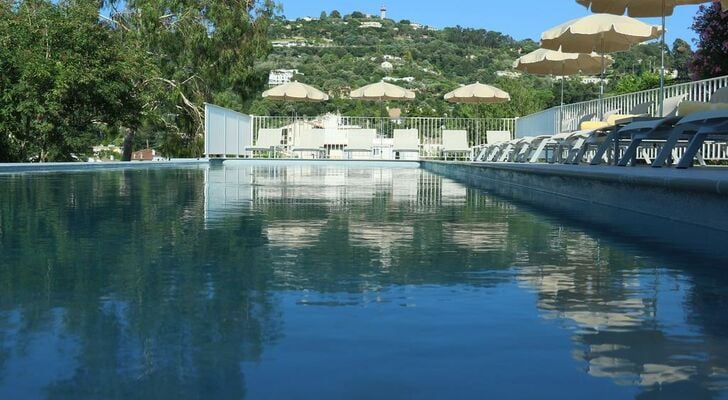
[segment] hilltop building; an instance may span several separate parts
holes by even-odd
[[[496,76],[511,79],[516,79],[522,76],[523,75],[519,72],[515,71],[496,71]]]
[[[382,23],[377,21],[365,21],[361,23],[360,28],[382,28]]]
[[[381,20],[385,20],[386,18],[387,9],[385,5],[382,5],[381,9],[380,7],[380,18]]]
[[[291,81],[295,75],[299,74],[299,71],[296,69],[276,69],[276,70],[270,70],[268,84],[274,86],[285,84],[291,82]]]
[[[399,77],[395,77],[387,76],[381,79],[383,80],[383,81],[396,83],[397,82],[404,82],[411,83],[415,81],[415,78],[411,76],[398,78]]]

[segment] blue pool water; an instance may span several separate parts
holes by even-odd
[[[291,164],[224,165],[223,166],[0,175],[0,399],[313,399],[629,398],[728,399],[728,279],[721,261],[662,255],[673,253],[589,228],[566,218],[463,185],[416,168]]]

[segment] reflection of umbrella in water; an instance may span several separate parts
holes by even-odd
[[[539,75],[561,76],[561,97],[560,106],[563,110],[564,102],[564,77],[581,73],[589,75],[600,73],[602,68],[601,61],[601,57],[595,53],[588,54],[584,53],[565,53],[561,51],[542,49],[538,49],[519,58],[513,65],[514,68],[528,73]],[[605,65],[610,65],[614,62],[610,56],[605,59]]]
[[[672,15],[675,7],[681,5],[694,5],[713,1],[711,0],[622,0],[618,1],[612,0],[575,0],[580,4],[590,8],[594,13],[606,13],[618,15],[623,15],[626,11],[630,17],[662,17],[661,55],[660,90],[659,100],[660,108],[660,115],[663,115],[664,98],[665,58],[665,36],[666,16]],[[722,6],[724,10],[728,10],[728,0],[721,0]]]
[[[595,51],[602,56],[600,96],[600,113],[603,114],[604,80],[605,64],[606,60],[605,55],[609,53],[628,50],[632,45],[656,38],[661,34],[661,27],[650,25],[630,17],[607,14],[593,14],[588,16],[563,23],[543,33],[541,37],[542,47],[553,50],[559,50],[576,53],[590,53]]]

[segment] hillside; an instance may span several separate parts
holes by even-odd
[[[515,77],[510,68],[516,57],[538,48],[538,44],[530,40],[520,41],[499,32],[458,27],[435,30],[407,20],[397,21],[370,17],[358,12],[343,16],[334,11],[316,18],[308,18],[291,21],[281,18],[275,21],[270,31],[273,50],[266,63],[259,66],[264,74],[273,69],[296,69],[299,73],[294,79],[317,86],[330,94],[333,100],[325,104],[297,104],[294,109],[300,114],[314,114],[337,111],[349,115],[378,115],[384,111],[382,105],[350,100],[345,97],[351,89],[383,79],[390,79],[395,83],[418,92],[418,99],[412,102],[392,104],[403,109],[403,115],[475,117],[510,117],[528,114],[558,104],[559,88],[551,79],[526,75]],[[514,100],[508,104],[489,106],[454,106],[441,101],[442,95],[460,85],[476,81],[492,84],[509,92]],[[630,81],[631,86],[617,85],[619,77],[657,70],[659,57],[659,46],[655,44],[636,46],[632,51],[616,55],[616,63],[610,73],[610,90],[623,90],[643,83]],[[566,98],[569,103],[594,98],[598,92],[598,85],[581,83],[580,77],[568,81]],[[255,115],[289,115],[295,106],[256,99],[247,108]],[[672,65],[672,57],[668,55],[668,65]]]

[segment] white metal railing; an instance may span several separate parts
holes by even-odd
[[[420,145],[420,158],[431,158],[440,157],[442,146],[442,130],[467,130],[469,143],[471,147],[485,144],[487,131],[508,131],[513,133],[515,129],[515,118],[495,119],[418,117],[409,117],[397,119],[392,119],[384,117],[355,117],[332,115],[322,117],[284,116],[252,116],[252,137],[255,142],[260,129],[283,129],[283,145],[284,151],[288,150],[293,143],[293,139],[302,129],[319,128],[343,131],[350,129],[376,129],[379,144],[390,143],[395,129],[417,129],[419,133]],[[345,143],[327,143],[326,147],[328,156],[344,147]]]
[[[636,105],[646,103],[652,103],[651,115],[655,115],[658,111],[658,103],[659,89],[651,89],[649,90],[604,98],[604,108],[600,108],[600,99],[565,105],[562,112],[559,116],[560,107],[556,107],[537,113],[517,119],[515,131],[516,137],[532,136],[557,133],[561,131],[573,131],[578,129],[578,123],[581,117],[591,114],[598,114],[600,110],[608,111],[617,110],[622,113],[627,113]],[[695,101],[709,101],[712,94],[719,89],[728,86],[728,76],[721,77],[669,86],[665,87],[665,98],[684,95],[686,100]]]

